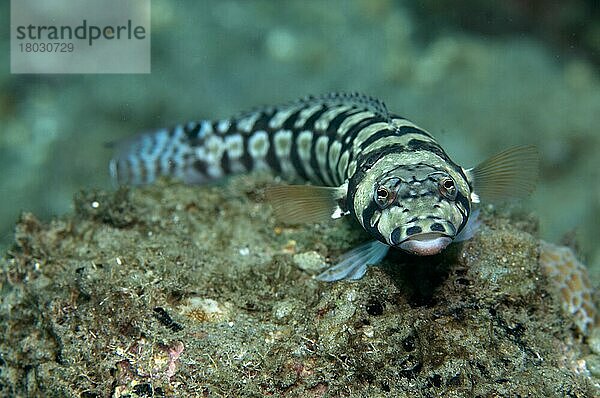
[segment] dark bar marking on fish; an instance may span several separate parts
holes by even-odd
[[[315,132],[313,132],[313,138],[311,141],[310,150],[309,165],[312,169],[314,174],[320,181],[324,181],[318,162],[317,156],[316,153],[316,145],[318,137],[322,134],[315,134]]]
[[[338,177],[337,172],[333,169],[332,168],[330,164],[330,153],[332,145],[337,141],[329,136],[330,138],[327,144],[327,148],[325,156],[325,170],[329,177],[331,181],[335,183],[335,185],[341,185],[341,181]]]
[[[379,208],[375,202],[372,199],[364,210],[362,214],[362,224],[367,231],[374,237],[386,241],[385,237],[381,234],[377,226],[371,226],[371,221],[376,211],[379,211]],[[352,208],[352,212],[356,215],[353,202],[351,206]]]
[[[466,181],[468,180],[463,171],[462,168],[454,163],[445,152],[437,143],[428,141],[424,141],[417,139],[412,139],[408,142],[407,147],[415,151],[428,151],[436,155],[450,166],[451,166],[453,170],[460,174],[462,178]]]
[[[231,163],[227,148],[225,149],[222,154],[220,162],[220,166],[224,174],[226,175],[231,173]]]
[[[315,122],[326,112],[331,109],[323,104],[323,107],[315,112],[305,121],[304,126],[301,127],[297,130],[300,131],[305,130],[309,130],[313,132],[316,132],[315,126]]]
[[[411,139],[407,144],[408,148],[415,151],[428,151],[433,153],[439,157],[443,160],[447,162],[451,162],[447,154],[442,150],[440,146],[432,142],[428,141],[424,141],[417,139]]]
[[[251,154],[249,148],[249,144],[250,138],[259,130],[255,130],[250,134],[243,134],[243,151],[240,160],[242,164],[248,171],[252,171],[254,167],[254,159]]]
[[[459,227],[457,229],[459,232],[465,226],[468,220],[468,216],[471,210],[470,205],[469,199],[461,193],[457,191],[457,195],[455,200],[461,204],[465,212],[461,212],[463,216],[463,221]]]
[[[311,166],[317,175],[325,182],[324,173],[328,174],[329,180],[336,180],[332,174],[332,168],[330,167],[329,156],[329,150],[331,146],[336,140],[338,130],[341,125],[347,118],[364,111],[365,110],[353,108],[342,112],[335,116],[329,123],[323,134],[316,134],[316,138],[313,138],[311,146]],[[323,171],[319,166],[319,160],[316,154],[316,144],[320,136],[327,135],[328,137],[327,150],[325,156],[325,166]],[[340,158],[341,156],[342,152],[340,152]],[[337,171],[337,164],[336,169]]]
[[[365,128],[375,123],[386,121],[377,115],[372,117],[368,117],[358,122],[351,126],[341,139],[342,147],[342,152],[348,148],[353,146],[356,136]]]
[[[200,130],[200,122],[194,122],[185,126],[184,127],[184,132],[186,137],[191,141],[192,141],[197,138],[197,136]]]
[[[177,168],[177,164],[176,163],[173,159],[169,159],[167,163],[168,163],[169,175],[174,175]],[[177,154],[174,151],[173,155]]]
[[[303,110],[303,108],[301,108],[290,115],[285,119],[280,130],[295,130],[294,126],[300,114]]]
[[[401,126],[397,131],[400,136],[408,134],[422,135],[428,137],[428,138],[432,138],[431,136],[421,129],[410,126]]]
[[[290,155],[290,160],[299,177],[305,181],[309,181],[308,175],[306,173],[298,152],[297,143],[297,138],[302,130],[298,129],[298,130],[294,129],[296,130],[292,130],[292,137]]]
[[[398,131],[393,129],[385,128],[379,130],[371,135],[365,140],[360,144],[360,149],[363,150],[375,142],[388,137],[393,137],[398,136]]]
[[[329,123],[325,131],[331,139],[336,138],[338,130],[342,123],[348,118],[365,110],[361,109],[352,108],[343,112],[342,112],[333,118]]]
[[[401,153],[407,150],[406,146],[404,144],[395,143],[379,148],[373,151],[366,152],[359,155],[357,161],[360,168],[366,160],[375,156],[378,160],[391,153]],[[369,168],[375,164],[373,162]]]
[[[279,130],[271,130],[267,132],[267,139],[269,146],[265,159],[268,165],[275,174],[278,174],[282,172],[280,160],[276,154],[275,145],[275,132]]]
[[[408,134],[411,133],[423,135],[429,138],[434,139],[429,133],[417,127],[411,126],[401,126],[401,127],[397,129],[401,133],[400,135]],[[393,119],[400,119],[412,124],[410,121],[402,117],[394,116]]]
[[[193,166],[194,170],[198,172],[202,177],[207,177],[207,166],[206,162],[200,159],[196,159],[193,164]]]

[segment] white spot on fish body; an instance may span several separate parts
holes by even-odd
[[[339,185],[340,183],[338,176],[336,167],[338,162],[342,145],[339,141],[335,141],[330,144],[328,156],[329,160],[330,172],[333,177],[336,181],[336,185]]]
[[[301,159],[305,161],[310,161],[310,150],[312,142],[313,132],[306,130],[300,133],[296,139],[297,143],[298,153]]]
[[[332,219],[337,219],[349,214],[351,213],[348,211],[343,211],[338,205],[331,216]]]
[[[220,120],[217,124],[217,128],[218,132],[222,134],[227,132],[229,129],[231,125],[231,121],[228,119],[223,119],[225,120]]]
[[[350,155],[348,151],[344,151],[344,152],[341,156],[338,165],[338,175],[347,177],[346,171],[348,164],[348,162]]]
[[[248,145],[248,150],[254,161],[254,169],[257,170],[267,169],[268,167],[265,161],[265,158],[268,152],[269,148],[269,143],[268,136],[266,132],[261,130],[256,132],[249,138]]]
[[[232,159],[238,159],[242,157],[244,148],[243,143],[243,137],[239,134],[233,134],[225,137],[225,144],[229,158]]]
[[[220,165],[212,164],[208,166],[207,171],[208,176],[209,176],[214,179],[216,179],[224,176],[223,171]]]
[[[356,172],[357,162],[354,160],[349,163],[348,168],[347,175],[350,176],[351,176]]]
[[[298,134],[296,139],[297,151],[299,156],[302,161],[302,165],[306,174],[311,181],[315,182],[317,179],[315,173],[310,164],[311,150],[312,141],[313,137],[313,133],[309,130],[305,130]]]
[[[213,163],[220,162],[222,154],[225,150],[223,140],[220,136],[212,135],[206,140],[204,147],[205,150],[204,155],[204,160],[208,163]]]
[[[329,186],[334,185],[331,180],[329,170],[326,169],[328,156],[327,156],[329,137],[326,135],[320,135],[315,144],[315,152],[316,158],[319,168],[324,183]]]
[[[280,130],[275,133],[274,138],[275,152],[278,158],[280,159],[289,157],[292,144],[292,139],[293,133],[289,130]]]
[[[290,160],[290,155],[292,144],[293,135],[292,131],[288,130],[279,130],[274,134],[273,141],[275,153],[278,159],[280,166],[283,175],[289,177],[294,176],[295,172],[294,168]]]
[[[246,170],[245,166],[241,163],[241,159],[243,155],[244,148],[243,137],[239,134],[233,134],[225,136],[225,147],[227,151],[227,155],[229,159],[229,167],[232,173],[238,173],[245,172]]]
[[[249,138],[248,145],[248,149],[250,154],[254,159],[259,158],[263,158],[267,155],[269,148],[269,143],[268,136],[266,132],[261,130],[256,132]]]
[[[329,149],[329,162],[332,166],[336,165],[339,158],[342,145],[339,141],[333,141]]]
[[[201,121],[199,131],[197,135],[197,138],[202,139],[209,135],[213,133],[212,123],[208,121]]]
[[[237,128],[241,131],[245,133],[250,133],[253,129],[256,122],[260,116],[260,112],[255,112],[241,119],[237,122]]]

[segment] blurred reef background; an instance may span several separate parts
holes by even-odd
[[[600,13],[597,1],[394,1],[390,0],[278,1],[152,1],[152,73],[147,75],[10,75],[8,31],[0,32],[0,146],[0,244],[5,256],[0,290],[0,386],[0,392],[15,395],[78,396],[265,395],[384,395],[401,390],[408,396],[597,396],[600,367],[600,331],[586,341],[565,318],[536,261],[538,237],[572,246],[589,267],[595,287],[600,280],[600,249],[597,230],[600,217]],[[457,162],[471,166],[508,145],[536,144],[543,154],[539,189],[520,208],[484,207],[482,234],[431,260],[416,260],[396,252],[358,283],[322,284],[309,278],[315,267],[365,238],[350,222],[285,229],[275,224],[261,191],[271,180],[261,176],[234,179],[218,187],[188,187],[167,182],[137,190],[112,190],[107,167],[112,151],[105,146],[140,132],[189,120],[226,117],[245,109],[332,91],[360,91],[384,100],[390,110],[408,118],[433,134]],[[9,16],[8,2],[0,3],[0,12]]]

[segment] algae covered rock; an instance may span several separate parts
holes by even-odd
[[[75,199],[75,213],[44,225],[31,214],[24,214],[16,227],[15,242],[2,261],[0,317],[0,396],[151,397],[155,396],[284,396],[515,397],[590,397],[599,395],[598,358],[570,320],[562,316],[560,297],[554,294],[538,263],[539,249],[535,223],[528,217],[484,209],[482,230],[470,241],[454,245],[440,255],[421,258],[392,251],[380,267],[372,267],[361,281],[328,283],[313,280],[319,258],[330,261],[368,237],[350,220],[298,227],[277,225],[262,192],[272,178],[246,175],[212,187],[193,187],[164,182],[143,189],[80,193]]]

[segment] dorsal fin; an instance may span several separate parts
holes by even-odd
[[[388,122],[391,122],[391,116],[384,102],[374,97],[356,92],[344,93],[346,92],[330,92],[332,93],[314,96],[311,95],[276,106],[268,106],[256,107],[244,112],[238,114],[233,118],[242,118],[256,112],[261,112],[270,113],[288,107],[309,106],[321,104],[332,106],[346,105],[361,109],[367,110],[384,119]]]
[[[331,105],[349,105],[368,110],[381,117],[389,121],[392,119],[384,102],[371,96],[356,92],[344,93],[346,92],[333,92],[317,96],[308,96],[296,102],[308,104],[315,103],[325,103]]]

